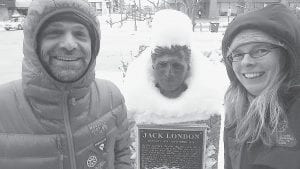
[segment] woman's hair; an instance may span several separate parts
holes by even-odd
[[[232,82],[225,95],[225,113],[226,111],[225,126],[226,128],[234,126],[236,127],[235,136],[238,143],[243,143],[246,141],[252,143],[260,139],[266,145],[273,145],[274,141],[272,138],[277,131],[279,122],[285,119],[285,113],[286,109],[283,97],[288,85],[287,78],[290,71],[288,66],[289,62],[287,50],[282,50],[281,55],[286,58],[286,61],[282,71],[274,72],[275,76],[269,84],[259,95],[255,97],[250,94],[243,86],[238,80],[233,82]]]
[[[170,55],[180,57],[184,57],[185,61],[188,63],[190,63],[191,51],[189,47],[185,45],[184,46],[178,45],[173,45],[170,47],[161,47],[159,46],[155,47],[155,48],[151,54],[152,61],[153,63],[156,59],[156,58],[160,57],[164,55]]]

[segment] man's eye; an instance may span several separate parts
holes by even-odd
[[[42,36],[45,36],[47,38],[54,38],[58,37],[63,34],[63,31],[61,30],[48,30],[50,31],[45,31],[44,35]]]
[[[158,69],[159,68],[163,68],[167,66],[167,63],[165,62],[161,62],[157,64]]]
[[[183,69],[183,65],[182,65],[178,63],[175,63],[172,65],[174,69],[179,70]]]
[[[86,40],[88,36],[88,34],[84,32],[80,31],[76,31],[75,33],[74,31],[74,35],[80,39],[82,40]]]

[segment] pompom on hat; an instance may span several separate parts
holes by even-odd
[[[192,23],[189,17],[185,14],[179,11],[174,10],[170,9],[159,10],[156,14],[155,12],[154,18],[152,24],[152,29],[151,44],[153,49],[158,46],[163,47],[170,47],[173,45],[187,46],[189,47],[191,46],[192,36],[193,31],[192,30]]]

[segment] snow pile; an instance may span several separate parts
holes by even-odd
[[[151,35],[151,44],[154,48],[156,46],[167,47],[171,47],[171,45],[178,45],[182,46],[186,45],[190,47],[191,46],[192,36],[192,24],[190,18],[186,15],[181,12],[174,10],[166,9],[158,12],[154,15],[154,17],[152,25],[153,25]]]
[[[205,120],[214,114],[219,114],[223,109],[222,105],[224,92],[227,85],[227,78],[224,66],[217,66],[208,61],[203,55],[198,53],[194,49],[192,52],[191,71],[191,75],[187,80],[188,88],[179,98],[171,99],[162,96],[159,91],[155,86],[155,85],[152,73],[153,72],[151,59],[149,50],[132,63],[129,66],[124,84],[124,93],[126,104],[128,108],[129,117],[135,119],[138,123],[143,122],[163,124],[164,123],[180,122],[200,120]]]

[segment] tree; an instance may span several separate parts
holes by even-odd
[[[155,11],[158,11],[160,8],[160,0],[145,0],[148,2],[153,5]],[[163,0],[163,1],[164,1],[165,0]]]

